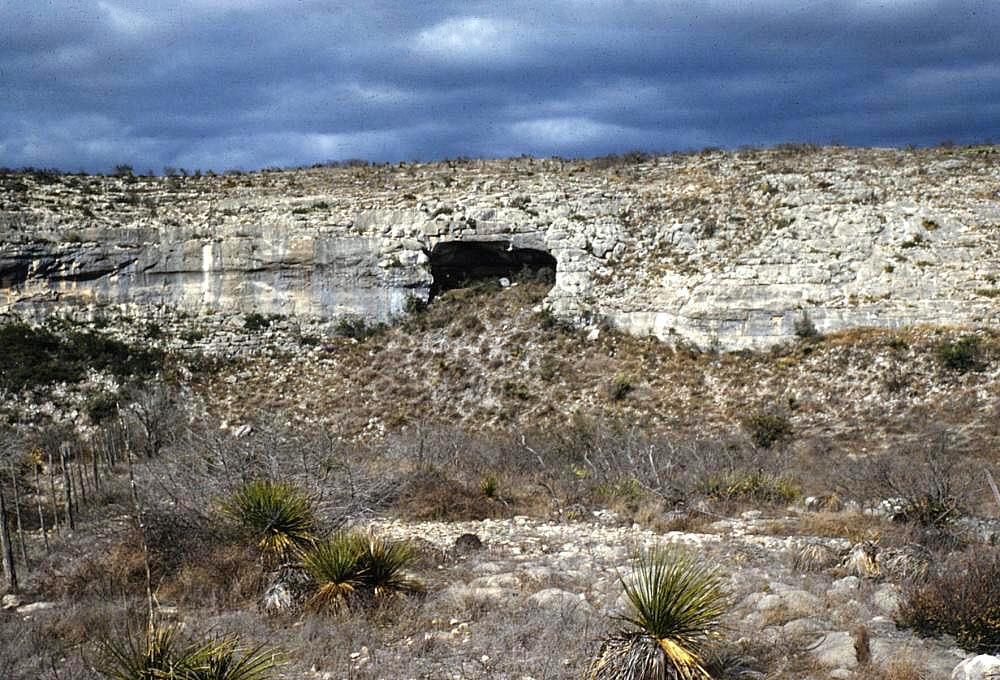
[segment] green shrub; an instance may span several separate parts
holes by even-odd
[[[797,337],[804,339],[813,339],[819,337],[819,332],[810,316],[807,312],[803,312],[801,316],[794,321],[794,332]]]
[[[118,405],[121,397],[118,393],[98,392],[88,396],[84,406],[84,410],[92,423],[99,424],[117,414]]]
[[[370,323],[362,317],[356,316],[346,316],[337,321],[334,329],[334,333],[339,336],[353,339],[361,342],[369,338],[383,333],[387,328],[386,324],[377,322]]]
[[[428,303],[420,297],[410,294],[405,298],[403,307],[404,311],[407,315],[417,315],[427,311]]]
[[[363,586],[360,570],[360,557],[364,549],[364,536],[358,533],[342,531],[318,542],[303,554],[303,565],[319,586],[307,605],[316,610],[334,610],[346,605],[359,594]]]
[[[631,379],[626,375],[621,373],[616,375],[607,387],[607,393],[610,400],[615,402],[623,400],[626,396],[632,392],[634,388]]]
[[[251,534],[266,561],[287,561],[294,553],[313,543],[316,523],[311,501],[299,488],[294,485],[263,479],[249,482],[236,491],[222,506],[223,513],[235,521]]]
[[[655,547],[648,552],[638,556],[632,578],[621,580],[628,603],[628,610],[619,616],[622,626],[606,638],[599,653],[584,675],[589,680],[708,679],[709,675],[704,668],[706,643],[716,637],[721,627],[721,619],[729,605],[729,596],[724,586],[724,580],[717,570],[706,566],[686,553],[663,547]]]
[[[47,328],[33,328],[21,322],[0,326],[0,387],[14,391],[61,382],[76,382],[82,379],[88,369],[104,370],[123,378],[150,376],[163,368],[164,356],[162,350],[137,348],[99,334],[90,332],[72,332],[61,338]]]
[[[755,445],[761,448],[768,449],[775,444],[788,438],[792,435],[793,429],[789,420],[781,414],[763,412],[759,412],[752,415],[743,422],[743,426]]]
[[[794,481],[782,476],[778,476],[761,471],[752,472],[740,471],[733,471],[727,473],[711,475],[695,484],[695,490],[704,495],[721,500],[776,504],[786,504],[792,502],[801,496],[801,489]]]
[[[962,373],[972,370],[979,370],[981,366],[981,350],[978,337],[972,336],[967,336],[954,342],[948,342],[940,344],[935,348],[935,354],[945,368]]]
[[[494,473],[489,473],[479,480],[479,487],[484,496],[491,499],[496,499],[499,495],[499,477]]]
[[[979,548],[974,551],[953,558],[940,565],[932,576],[922,583],[911,584],[906,591],[898,616],[898,622],[924,636],[953,635],[957,643],[968,652],[980,654],[1000,654],[1000,589],[996,588],[1000,580],[1000,550]]]
[[[255,312],[244,315],[244,329],[251,332],[260,331],[270,327],[272,321],[260,313]]]
[[[303,554],[303,565],[318,585],[316,593],[310,598],[309,606],[318,610],[334,610],[359,602],[366,602],[392,595],[420,591],[422,586],[406,576],[405,570],[414,560],[415,554],[409,544],[355,531],[341,531],[324,540],[318,542]]]
[[[505,397],[526,401],[532,399],[532,391],[525,383],[514,380],[505,380],[501,386],[502,392]]]

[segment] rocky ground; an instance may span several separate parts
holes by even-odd
[[[421,601],[360,617],[266,616],[247,608],[221,610],[188,604],[177,608],[168,596],[157,599],[164,617],[198,631],[238,631],[246,638],[279,646],[289,655],[289,664],[275,677],[293,679],[464,678],[536,679],[579,678],[602,637],[615,626],[614,616],[624,607],[620,578],[628,578],[630,558],[640,549],[666,544],[693,552],[722,571],[732,597],[720,653],[727,661],[727,678],[820,679],[876,678],[945,679],[967,655],[951,638],[923,639],[893,622],[900,605],[902,575],[887,568],[876,577],[851,560],[852,540],[799,533],[813,513],[801,507],[767,512],[748,511],[737,517],[707,522],[701,531],[652,531],[623,521],[612,511],[599,511],[577,520],[557,521],[519,516],[508,519],[456,522],[418,522],[383,519],[369,525],[381,535],[414,542],[424,556],[415,574],[429,589]],[[15,639],[29,631],[59,630],[58,618],[81,616],[64,603],[7,596],[0,622]],[[856,644],[860,635],[867,639],[870,658]],[[13,671],[9,678],[36,677]]]

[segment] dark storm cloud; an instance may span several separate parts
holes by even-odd
[[[993,136],[1000,111],[1000,4],[992,0],[551,0],[547,2],[337,2],[273,0],[0,0],[0,164],[105,170],[118,163],[159,170],[166,165],[220,169],[302,164],[354,156],[377,160],[530,154],[589,155],[639,148],[661,150],[799,141],[888,144],[980,141]]]

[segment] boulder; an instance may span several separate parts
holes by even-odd
[[[951,675],[951,680],[1000,680],[1000,657],[988,655],[969,656],[955,667]]]
[[[482,549],[483,545],[481,540],[476,534],[470,533],[463,533],[455,539],[454,546],[455,552],[459,554],[465,554]]]
[[[858,663],[855,647],[855,640],[851,633],[844,631],[829,632],[822,637],[816,645],[811,649],[811,653],[818,663],[828,668],[841,669],[853,669],[857,667]]]
[[[548,588],[535,593],[527,599],[530,604],[541,609],[558,612],[566,620],[577,622],[582,622],[594,614],[594,609],[582,595],[556,588]]]
[[[302,609],[315,587],[315,582],[307,572],[299,566],[285,565],[272,575],[261,599],[260,610],[269,615],[284,615],[296,613]]]

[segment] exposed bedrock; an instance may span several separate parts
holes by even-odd
[[[469,279],[529,274],[555,281],[545,303],[556,315],[581,323],[605,320],[630,332],[725,349],[762,348],[814,329],[819,332],[864,326],[1000,324],[1000,172],[995,153],[824,149],[787,157],[776,151],[667,157],[612,170],[561,161],[522,160],[257,173],[234,178],[136,178],[128,185],[120,178],[63,179],[56,188],[21,177],[18,192],[4,191],[0,211],[0,311],[38,316],[69,305],[117,305],[130,310],[282,314],[324,319],[349,314],[384,320],[403,311],[408,295],[423,298]],[[133,191],[126,208],[109,200],[103,213],[79,208],[91,195],[112,196]]]

